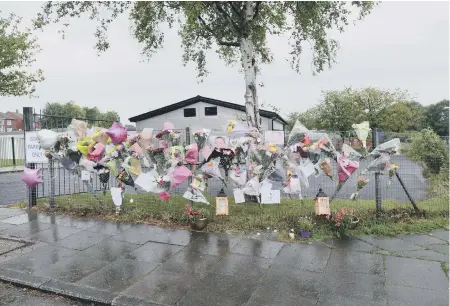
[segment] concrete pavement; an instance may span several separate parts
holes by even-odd
[[[436,231],[429,235],[406,235],[393,238],[373,237],[369,236],[350,239],[303,244],[251,239],[245,237],[167,229],[151,226],[78,219],[70,217],[28,213],[23,210],[0,208],[0,279],[6,281],[50,292],[108,305],[279,305],[398,305],[448,305],[448,278],[445,271],[448,267],[448,231],[444,229]]]

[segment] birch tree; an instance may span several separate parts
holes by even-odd
[[[373,7],[375,3],[362,1],[344,2],[337,1],[307,2],[211,1],[207,2],[155,1],[127,2],[48,2],[43,5],[43,10],[35,21],[36,28],[41,28],[51,22],[68,24],[71,18],[79,17],[83,14],[88,14],[91,19],[99,22],[95,34],[98,40],[96,46],[99,51],[107,50],[110,45],[107,38],[108,27],[120,14],[129,13],[133,28],[133,34],[138,41],[143,44],[143,55],[150,56],[163,46],[164,34],[161,30],[161,24],[167,24],[171,28],[177,26],[184,50],[183,63],[195,62],[200,80],[207,75],[206,62],[208,51],[214,49],[227,64],[240,63],[244,75],[246,117],[248,125],[260,129],[259,107],[257,89],[257,77],[261,63],[269,63],[274,59],[267,43],[267,36],[272,35],[289,35],[292,49],[290,53],[290,64],[298,73],[300,69],[300,59],[305,46],[310,46],[313,54],[313,72],[316,73],[333,64],[339,42],[329,37],[330,30],[335,29],[342,32],[352,18],[360,19],[367,15]]]

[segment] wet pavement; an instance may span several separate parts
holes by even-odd
[[[99,304],[118,305],[332,305],[434,305],[448,305],[449,301],[447,276],[449,251],[448,231],[444,229],[435,231],[428,235],[404,235],[393,238],[365,236],[341,241],[335,240],[305,244],[287,243],[220,234],[164,229],[153,226],[78,219],[64,216],[52,216],[27,212],[17,209],[0,208],[0,246],[5,246],[0,257],[0,279],[6,281]]]

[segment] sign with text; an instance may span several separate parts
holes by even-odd
[[[279,204],[280,202],[280,190],[265,190],[261,192],[261,203],[264,204]]]
[[[42,148],[41,150],[39,142],[37,135],[37,132],[26,132],[25,135],[25,150],[26,162],[29,163],[47,163],[48,161],[46,157],[45,156],[45,152]]]
[[[284,131],[265,131],[264,134],[264,142],[266,145],[270,143],[271,144],[277,145],[280,146],[284,146]]]
[[[41,149],[40,146],[37,134],[37,131],[26,131],[25,134],[25,154],[27,163],[47,163],[48,159],[45,156],[45,150]],[[59,132],[58,135],[61,136],[65,136],[69,137],[70,141],[76,141],[76,137],[72,131],[67,131],[63,132]]]

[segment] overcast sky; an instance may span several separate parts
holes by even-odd
[[[37,34],[42,51],[37,57],[36,66],[44,71],[45,81],[37,85],[37,98],[0,98],[0,111],[20,109],[24,106],[32,106],[39,110],[49,101],[65,102],[72,100],[82,106],[96,106],[103,111],[116,109],[123,123],[127,123],[130,117],[198,95],[243,104],[244,86],[243,76],[238,73],[238,67],[228,67],[213,53],[208,59],[208,68],[211,73],[203,83],[198,85],[193,65],[182,67],[180,42],[175,31],[167,31],[165,47],[148,63],[142,63],[141,48],[130,34],[130,23],[126,15],[110,27],[109,36],[113,47],[99,57],[93,47],[95,43],[93,35],[95,24],[85,20],[74,20],[64,41],[57,32],[60,26],[54,24]],[[280,107],[283,115],[291,111],[303,111],[319,102],[322,90],[341,89],[348,85],[357,88],[371,86],[386,89],[400,88],[408,90],[415,99],[425,105],[437,102],[449,96],[449,2],[383,2],[364,20],[348,27],[346,32],[337,36],[341,44],[336,65],[316,76],[311,74],[311,53],[305,50],[301,75],[294,72],[287,62],[289,48],[286,38],[271,37],[268,42],[276,58],[272,64],[262,67],[262,74],[258,79],[266,86],[258,91],[260,100]],[[24,25],[40,10],[41,2],[0,2],[0,10],[3,14],[13,12],[24,18]]]

